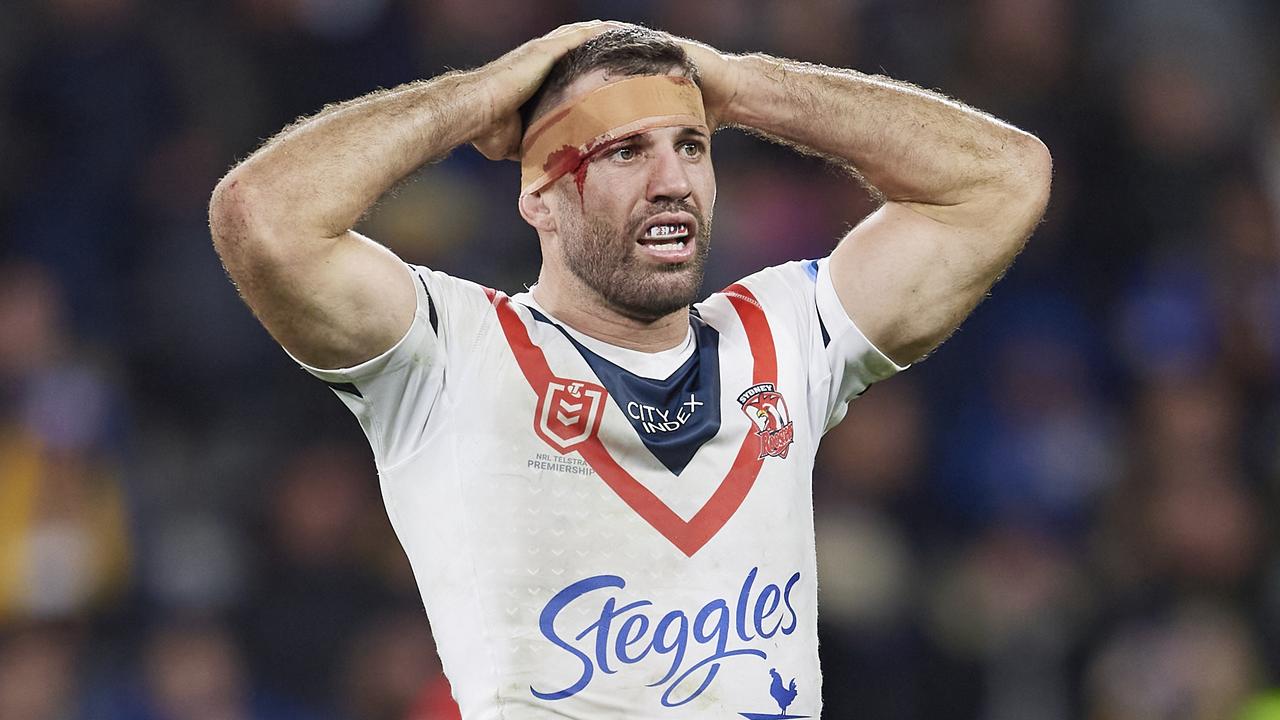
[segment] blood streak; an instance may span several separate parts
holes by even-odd
[[[584,190],[585,180],[590,163],[585,157],[574,171],[574,177],[576,186],[580,196],[580,202],[585,204]]]
[[[591,152],[584,153],[577,148],[569,145],[564,145],[559,149],[549,154],[543,166],[543,170],[552,178],[556,178],[573,171],[576,186],[579,193],[581,202],[585,202],[584,191],[585,180]]]
[[[543,171],[553,178],[557,178],[577,168],[583,162],[584,154],[575,146],[565,145],[549,154],[542,167]]]
[[[572,171],[581,202],[585,202],[585,180],[592,159],[632,136],[628,135],[622,138],[598,139],[582,150],[569,145],[565,145],[549,154],[541,169],[555,180]]]

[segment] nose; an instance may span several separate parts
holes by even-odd
[[[655,154],[649,165],[650,174],[647,190],[647,199],[651,202],[664,199],[683,200],[691,194],[692,186],[689,176],[689,164],[679,156],[675,148],[667,148]]]

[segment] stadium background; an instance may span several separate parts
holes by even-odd
[[[1057,169],[1051,210],[1026,252],[959,334],[920,366],[871,390],[825,442],[816,473],[827,716],[836,720],[1207,720],[1280,718],[1280,557],[1274,521],[1280,465],[1280,9],[1268,0],[879,0],[557,1],[495,0],[53,0],[37,3],[0,2],[0,717],[6,720],[438,720],[451,714],[411,575],[381,509],[370,457],[356,423],[328,390],[291,364],[235,297],[210,246],[205,216],[210,188],[232,163],[293,118],[370,90],[481,63],[563,22],[600,16],[641,21],[736,51],[758,50],[898,77],[940,90],[1036,133],[1052,148]],[[710,289],[769,263],[821,255],[871,205],[854,183],[817,162],[729,131],[715,138],[720,190]],[[518,170],[461,149],[383,202],[361,227],[411,260],[512,291],[535,278],[537,243],[514,209]]]

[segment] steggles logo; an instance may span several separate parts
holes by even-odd
[[[621,672],[642,674],[636,681],[661,690],[656,699],[663,707],[672,708],[690,703],[712,687],[723,666],[750,664],[746,657],[768,662],[769,651],[780,647],[786,637],[796,632],[800,618],[793,597],[802,575],[796,571],[780,583],[759,579],[760,568],[752,567],[741,583],[736,596],[708,598],[702,606],[664,607],[653,599],[630,595],[626,579],[617,575],[594,575],[573,583],[553,595],[539,615],[539,628],[544,638],[569,663],[556,662],[555,667],[574,666],[576,675],[561,675],[528,688],[534,697],[548,702],[566,699],[586,690],[596,679]],[[784,711],[797,693],[795,680],[774,697]],[[758,716],[769,720],[806,717],[782,714]]]

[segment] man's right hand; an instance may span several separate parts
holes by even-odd
[[[454,73],[357,98],[329,108],[279,134],[223,178],[210,201],[210,227],[216,249],[247,303],[270,333],[299,360],[323,368],[349,367],[378,355],[403,337],[415,317],[416,289],[404,265],[392,252],[352,230],[363,214],[396,182],[457,146],[472,141],[491,159],[517,156],[522,132],[518,110],[536,91],[556,61],[585,40],[623,24],[595,21],[568,25],[525,44],[478,70]]]
[[[541,37],[528,41],[480,69],[486,76],[489,98],[489,115],[484,121],[485,129],[472,143],[490,160],[512,159],[518,161],[523,130],[519,108],[533,96],[555,63],[569,51],[593,37],[607,31],[627,27],[626,23],[594,20],[564,25]]]

